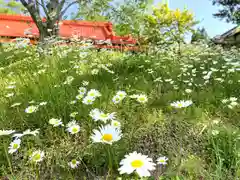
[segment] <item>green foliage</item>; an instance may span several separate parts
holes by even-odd
[[[240,4],[239,0],[213,0],[213,5],[216,5],[221,7],[222,9],[219,10],[219,12],[214,14],[214,16],[221,19],[225,19],[227,22],[231,22],[235,24],[235,23],[239,25],[240,23]]]
[[[7,1],[3,0],[1,0],[0,3],[0,13],[9,14],[18,14],[23,12],[24,10],[24,8],[21,3],[17,2],[14,0]]]
[[[111,4],[112,0],[96,0],[94,1],[89,1],[91,2],[85,1],[87,2],[82,1],[78,6],[78,10],[77,13],[74,13],[72,18],[75,19],[80,19],[94,21],[106,21],[107,19],[107,14],[110,8],[110,2]]]
[[[209,40],[208,34],[207,33],[205,29],[206,28],[198,28],[197,30],[193,32],[191,39],[191,43],[196,42],[203,41],[208,42]]]
[[[147,42],[151,42],[150,43],[155,45],[164,44],[171,44],[176,42],[179,44],[183,42],[184,42],[184,35],[189,32],[193,31],[193,27],[196,23],[196,21],[194,21],[193,14],[189,12],[189,11],[185,9],[182,13],[179,9],[173,10],[171,10],[168,6],[168,4],[159,4],[158,6],[153,8],[153,11],[151,15],[147,15],[145,19],[146,25],[145,24],[144,34]]]
[[[150,10],[150,5],[151,5],[153,1],[151,0],[143,0],[137,1],[125,0],[122,2],[120,2],[114,6],[112,8],[109,14],[110,18],[110,20],[114,23],[115,27],[115,30],[118,35],[128,35],[130,34],[134,36],[139,38],[140,35],[144,24],[144,17],[146,13]]]
[[[42,51],[36,47],[17,48],[13,47],[3,47],[0,52],[0,129],[13,129],[20,133],[28,129],[34,130],[40,128],[39,135],[22,137],[21,147],[12,155],[4,152],[12,140],[11,136],[0,136],[0,176],[18,180],[25,179],[74,179],[81,177],[83,179],[137,179],[137,175],[120,175],[118,171],[119,163],[126,154],[136,151],[153,158],[154,163],[159,156],[165,156],[169,158],[167,166],[156,165],[157,169],[146,179],[179,180],[213,179],[226,180],[237,179],[240,171],[239,138],[239,96],[240,92],[239,85],[240,81],[239,66],[240,50],[236,49],[225,50],[220,47],[209,47],[205,44],[195,45],[190,44],[183,47],[181,56],[175,53],[174,47],[160,48],[151,54],[138,53],[134,54],[102,50],[98,52],[90,48],[76,46],[66,47],[50,47]],[[111,145],[99,143],[92,143],[90,137],[94,130],[105,123],[101,121],[95,121],[88,115],[93,108],[98,108],[107,112],[116,112],[116,118],[120,122],[123,135],[120,140]],[[84,104],[81,99],[76,99],[78,88],[82,86],[84,81],[88,81],[87,90],[96,89],[103,95],[91,105]],[[73,119],[70,114],[74,112],[79,112],[74,118],[82,129],[78,134],[73,135],[66,131],[66,124]],[[29,163],[29,154],[36,149],[44,150],[45,154],[44,160],[36,165]],[[177,100],[192,100],[194,104],[185,108],[174,109],[170,104]],[[112,99],[118,90],[126,90],[127,96],[120,104],[114,104]],[[138,103],[131,95],[145,93],[149,101],[144,104]],[[54,127],[48,123],[50,118],[60,118],[65,126]],[[31,105],[37,105],[39,110],[31,114],[26,114],[25,109]],[[73,158],[80,161],[79,167],[72,170],[68,164]],[[229,100],[223,102],[224,98],[234,100],[235,96],[235,107],[229,106],[234,104]],[[74,78],[71,83],[65,83],[70,76]],[[9,88],[11,84],[15,84],[16,88]],[[10,93],[14,93],[12,97],[5,97]],[[22,103],[17,106],[11,106],[17,102]],[[40,102],[48,103],[40,106]],[[191,93],[185,89],[192,89]]]

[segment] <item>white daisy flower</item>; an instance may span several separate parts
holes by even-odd
[[[38,105],[42,106],[47,105],[47,102],[42,102]]]
[[[70,117],[75,118],[76,116],[77,114],[78,116],[78,112],[72,112],[70,115]]]
[[[76,99],[80,100],[81,99],[84,97],[84,94],[78,94],[76,97]]]
[[[31,161],[35,163],[41,162],[43,159],[45,155],[45,153],[43,151],[39,150],[35,151],[34,151],[30,157],[30,161]]]
[[[92,89],[90,89],[87,94],[87,96],[95,98],[98,97],[102,96],[101,95],[101,94],[98,90]]]
[[[219,134],[219,131],[217,130],[212,130],[212,132],[211,132],[213,136],[215,136]]]
[[[230,100],[226,99],[223,99],[221,102],[224,104],[225,104]]]
[[[63,84],[71,84],[73,82],[74,78],[73,76],[68,76]]]
[[[115,95],[112,99],[112,101],[115,105],[116,104],[120,103],[122,99],[119,95]]]
[[[84,81],[82,82],[83,86],[86,86],[90,83],[88,81]]]
[[[185,92],[189,94],[193,92],[192,91],[191,89],[186,89]]]
[[[124,91],[118,91],[117,94],[121,99],[124,99],[126,97],[127,93]]]
[[[16,140],[12,140],[14,141],[10,143],[9,150],[8,152],[11,154],[12,154],[17,151],[20,147],[21,141],[20,139],[14,139]]]
[[[15,132],[15,130],[0,130],[0,136],[9,135]]]
[[[229,100],[233,102],[238,100],[237,99],[236,97],[235,97],[230,97]]]
[[[80,131],[80,127],[76,122],[75,120],[72,121],[67,124],[67,131],[71,133],[69,134],[76,134]]]
[[[89,96],[85,96],[87,97],[83,98],[82,103],[88,105],[93,104],[94,100],[95,102],[95,97]]]
[[[36,112],[38,110],[38,106],[32,106],[34,105],[27,107],[25,110],[25,112],[30,114],[31,113]]]
[[[121,175],[122,174],[130,174],[136,171],[139,176],[142,177],[147,177],[151,176],[150,171],[155,170],[155,163],[153,163],[152,159],[145,155],[140,154],[142,153],[133,152],[128,155],[125,155],[125,157],[120,163],[121,167],[118,169]]]
[[[172,107],[178,108],[182,108],[187,107],[191,105],[192,105],[193,102],[190,100],[186,100],[188,101],[180,100],[182,101],[177,101],[170,104]]]
[[[116,128],[120,128],[121,127],[121,123],[119,121],[113,120],[112,119],[111,124],[112,126]]]
[[[62,120],[60,119],[52,118],[49,120],[49,124],[53,125],[53,127],[55,127],[63,125]]]
[[[138,95],[137,99],[136,99],[138,102],[143,104],[147,102],[148,100],[147,96],[143,94],[139,94],[141,95]]]
[[[68,163],[69,166],[74,169],[77,168],[80,163],[80,162],[75,159],[72,159],[71,162]]]
[[[95,75],[99,73],[99,69],[93,69],[91,72],[92,75]]]
[[[78,91],[80,95],[81,94],[84,95],[87,91],[88,90],[84,87],[79,87]]]
[[[122,134],[120,129],[110,125],[105,125],[107,126],[103,126],[98,130],[94,129],[91,138],[94,143],[99,143],[99,142],[108,144],[112,144],[112,143],[117,141],[121,139]]]
[[[159,157],[157,160],[157,164],[166,165],[168,160],[168,158],[164,156],[163,157]]]
[[[21,103],[15,103],[11,105],[11,107],[15,107],[21,105]]]
[[[13,137],[18,138],[20,138],[25,135],[31,135],[35,136],[40,133],[39,132],[40,129],[35,129],[37,130],[32,131],[29,129],[28,129],[26,130],[22,133],[17,133],[13,135]]]
[[[71,104],[76,104],[76,102],[78,101],[74,100],[69,103]]]
[[[99,109],[95,108],[96,109],[92,109],[89,114],[90,118],[91,117],[96,121],[100,120],[98,118],[98,117],[101,112]]]
[[[105,113],[96,108],[96,109],[91,110],[89,115],[96,121],[100,120],[106,122],[108,120],[114,120],[115,118],[115,112],[111,113]]]
[[[17,87],[14,85],[10,85],[5,88],[7,89],[13,89]]]
[[[9,93],[4,96],[8,98],[14,96],[14,93]]]

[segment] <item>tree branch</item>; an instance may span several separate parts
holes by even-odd
[[[48,14],[48,12],[44,4],[44,0],[41,0],[41,3],[38,2],[38,0],[36,0],[39,5],[41,5],[41,7],[42,7],[47,18],[49,17]]]
[[[61,11],[63,12],[60,13],[60,18],[62,18],[62,17],[71,6],[79,2],[75,1],[70,3],[69,3],[65,9]]]

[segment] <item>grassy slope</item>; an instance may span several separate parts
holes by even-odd
[[[86,54],[81,50],[68,49],[52,50],[51,55],[37,55],[36,50],[31,48],[6,52],[2,52],[0,66],[5,68],[0,71],[0,129],[15,129],[21,131],[29,129],[41,128],[39,137],[24,137],[20,152],[12,157],[12,162],[14,169],[14,173],[20,180],[24,177],[29,180],[36,170],[29,165],[26,158],[29,150],[39,148],[45,151],[47,157],[41,166],[42,178],[49,179],[59,178],[64,179],[70,179],[74,176],[93,178],[93,172],[97,176],[104,176],[107,171],[107,165],[104,145],[91,143],[89,139],[92,129],[98,127],[98,123],[92,121],[88,115],[90,110],[94,108],[99,108],[108,112],[117,112],[117,117],[122,124],[123,138],[113,146],[115,155],[114,174],[117,174],[117,165],[126,153],[137,151],[148,155],[155,159],[161,155],[169,156],[169,164],[166,168],[156,170],[156,177],[163,173],[165,178],[173,179],[177,176],[187,179],[197,179],[203,177],[207,179],[235,179],[240,168],[239,159],[239,106],[232,109],[227,108],[220,100],[231,97],[239,97],[240,91],[239,84],[240,76],[239,71],[228,73],[229,69],[233,69],[233,65],[226,65],[227,58],[234,62],[239,62],[240,53],[235,50],[225,52],[218,48],[208,48],[200,47],[186,47],[181,57],[169,51],[147,56],[143,55],[131,55],[109,52],[98,53],[90,51]],[[77,94],[78,87],[82,86],[82,81],[89,81],[88,89],[97,89],[102,93],[102,97],[90,106],[84,105],[80,101],[75,104],[70,104]],[[50,118],[62,118],[64,125],[71,120],[70,113],[76,111],[80,113],[76,118],[82,129],[80,134],[76,136],[71,136],[61,128],[53,128],[47,123]],[[128,94],[145,93],[149,99],[147,104],[141,105],[128,97],[120,105],[114,105],[111,99],[118,90],[125,90]],[[169,106],[171,102],[182,99],[192,99],[194,103],[190,108],[175,110]],[[35,104],[44,101],[48,102],[47,106],[43,106],[35,113],[27,115],[24,111],[33,99]],[[9,174],[6,158],[3,152],[3,146],[0,146],[0,154],[1,174]],[[83,159],[78,171],[71,171],[66,163],[75,157]],[[213,73],[208,83],[203,78],[203,71],[210,72],[212,67],[219,70]],[[17,89],[12,90],[6,89],[10,81],[15,81]],[[74,81],[69,85],[63,85],[68,76],[74,76]],[[100,69],[98,75],[91,75],[91,69]],[[99,66],[107,67],[108,63],[112,64],[108,67],[114,74],[108,72]],[[20,106],[13,108],[9,107],[15,102],[22,102]],[[8,98],[4,96],[10,92],[16,92],[13,97]],[[213,136],[211,130],[219,130],[220,134]],[[192,89],[193,93],[187,94],[184,89]],[[221,84],[216,78],[224,78]],[[196,69],[196,73],[192,73],[192,69]],[[14,56],[8,56],[14,52]],[[41,70],[46,70],[42,74]]]

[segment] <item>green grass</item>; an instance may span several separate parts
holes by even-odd
[[[123,53],[107,51],[99,52],[71,47],[61,47],[50,48],[39,54],[35,48],[30,47],[22,49],[6,48],[0,51],[0,113],[0,129],[8,130],[13,129],[20,133],[28,129],[34,130],[40,128],[40,133],[36,136],[26,136],[22,137],[21,147],[14,154],[4,153],[4,143],[7,148],[12,140],[11,136],[0,136],[0,176],[12,179],[57,179],[115,179],[120,176],[124,179],[137,179],[138,175],[120,175],[118,171],[120,161],[125,155],[135,151],[150,156],[155,162],[158,157],[166,155],[169,159],[167,165],[162,168],[159,164],[148,179],[157,179],[172,180],[185,179],[232,180],[240,177],[240,106],[238,105],[231,109],[221,101],[233,97],[238,98],[237,103],[239,103],[240,93],[240,51],[236,49],[224,50],[218,47],[193,46],[187,45],[183,50],[181,56],[170,50],[162,50],[148,55]],[[99,127],[102,123],[93,121],[88,112],[97,107],[107,113],[116,112],[116,118],[121,124],[122,138],[111,146],[106,144],[92,142],[90,138],[93,130]],[[69,103],[75,100],[83,81],[88,81],[87,90],[95,89],[101,92],[102,96],[94,101],[93,105],[84,105],[80,99],[74,104]],[[54,127],[47,122],[52,118],[61,118],[64,125],[73,119],[69,115],[73,112],[79,112],[75,118],[81,128],[79,134],[73,135],[66,131],[66,127]],[[45,154],[44,160],[36,165],[29,162],[29,155],[36,149],[44,150]],[[177,110],[169,105],[176,100],[193,100],[193,105]],[[112,99],[118,90],[126,91],[127,96],[120,104],[113,104]],[[149,101],[144,105],[129,97],[134,94],[146,94]],[[37,112],[30,114],[24,112],[29,105],[39,105],[40,102],[47,102],[46,106],[40,106]],[[77,169],[71,169],[67,163],[76,158],[80,163]],[[75,77],[71,84],[63,84],[69,76]],[[7,90],[10,82],[15,82],[16,88]],[[203,78],[209,71],[213,71],[209,79]],[[7,93],[14,93],[13,97],[6,97]],[[18,102],[22,104],[15,107],[10,106]],[[94,68],[99,74],[91,74]],[[192,93],[186,93],[185,89],[191,89]]]

